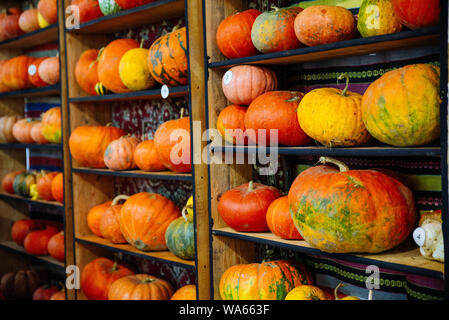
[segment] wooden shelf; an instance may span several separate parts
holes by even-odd
[[[179,258],[169,251],[159,251],[147,252],[141,251],[128,244],[113,244],[106,240],[98,237],[94,235],[85,235],[83,236],[77,236],[75,239],[77,242],[95,246],[105,249],[117,252],[121,252],[125,254],[136,256],[142,258],[180,266],[188,269],[195,270],[195,260],[184,260]]]
[[[24,198],[20,196],[11,194],[1,193],[0,194],[0,199],[7,200],[18,201],[26,203],[31,205],[49,207],[56,208],[62,210],[64,210],[64,205],[56,201],[35,200],[30,199],[28,198]]]
[[[383,253],[375,254],[332,254],[313,248],[306,242],[302,240],[286,240],[279,238],[273,234],[268,232],[264,233],[248,233],[238,232],[228,227],[211,230],[213,235],[249,241],[283,248],[304,253],[331,257],[336,259],[340,259],[369,265],[373,264],[382,267],[395,270],[439,278],[443,278],[444,270],[444,264],[439,262],[426,259],[419,253],[419,249],[415,247],[411,248],[404,245]]]
[[[161,88],[156,89],[140,91],[118,94],[109,94],[98,96],[91,96],[75,97],[69,98],[69,102],[73,103],[84,102],[101,102],[116,101],[139,100],[162,99],[161,94]],[[189,92],[188,86],[181,86],[177,87],[173,87],[169,88],[170,92],[169,96],[170,98],[174,97],[187,96]]]
[[[61,85],[57,84],[55,85],[42,87],[30,88],[26,89],[0,93],[0,99],[3,98],[18,98],[31,97],[46,96],[58,95],[60,91],[60,86]]]
[[[161,0],[127,10],[121,11],[115,14],[102,17],[86,22],[81,24],[79,29],[66,29],[66,32],[75,33],[92,33],[109,34],[128,29],[134,28],[139,26],[151,24],[163,20],[167,20],[173,18],[185,16],[185,4],[184,0]]]
[[[26,33],[18,37],[10,39],[0,42],[0,49],[23,49],[30,48],[35,46],[44,44],[58,41],[58,27],[55,23],[45,28],[37,30],[32,32]]]
[[[429,45],[439,45],[440,31],[439,27],[430,27],[409,31],[405,31],[386,35],[355,39],[329,44],[284,51],[242,58],[219,61],[213,61],[208,64],[209,68],[228,68],[236,65],[245,64],[292,64],[338,58],[340,57],[360,55],[397,49],[426,46]]]
[[[34,144],[14,143],[0,143],[0,149],[27,149],[50,150],[55,150],[62,151],[62,144]]]
[[[64,263],[58,261],[50,256],[39,256],[33,255],[27,252],[24,248],[13,241],[4,241],[0,243],[0,248],[11,252],[19,254],[35,261],[35,262],[44,264],[61,272],[65,272]]]
[[[115,171],[108,169],[102,169],[80,168],[72,168],[72,171],[78,173],[96,174],[101,175],[117,176],[133,178],[157,179],[166,180],[175,180],[192,181],[192,174],[188,173],[178,173],[170,171],[153,172],[149,172],[138,170]]]

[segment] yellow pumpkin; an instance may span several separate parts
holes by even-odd
[[[315,286],[311,285],[301,285],[294,288],[294,289],[289,292],[285,298],[285,300],[327,300],[326,297],[325,293],[319,288]]]
[[[147,62],[147,59],[149,51],[148,49],[140,48],[136,48],[128,51],[122,56],[119,66],[119,70],[120,78],[125,86],[129,89],[133,91],[137,91],[150,89],[154,86],[156,82],[150,73]]]
[[[348,91],[349,78],[346,74],[342,74],[338,79],[346,78],[346,86],[344,90],[333,88],[321,88],[313,90],[306,94],[302,99],[297,110],[298,120],[303,131],[309,136],[324,145],[330,147],[346,147],[360,145],[369,141],[371,137],[364,124],[362,118],[361,105],[362,95]]]
[[[38,24],[40,28],[45,28],[49,26],[50,25],[43,17],[40,13],[39,11],[38,14]]]

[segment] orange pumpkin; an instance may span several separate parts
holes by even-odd
[[[28,70],[28,77],[29,81],[32,86],[37,87],[47,86],[48,84],[40,78],[38,70],[41,63],[49,57],[40,57],[42,58],[37,58],[32,61],[29,65]]]
[[[75,68],[75,77],[78,84],[84,91],[91,95],[98,95],[95,89],[95,84],[99,83],[98,74],[98,59],[99,50],[94,49],[90,49],[83,52],[78,61]]]
[[[59,81],[60,74],[59,69],[60,68],[59,57],[51,57],[47,58],[41,62],[38,68],[38,73],[40,78],[49,85],[54,85],[58,83]]]
[[[222,86],[223,92],[227,99],[234,104],[243,105],[248,105],[256,98],[260,95],[266,92],[276,90],[277,88],[278,81],[275,73],[270,69],[263,67],[248,65],[240,65],[230,68],[224,75],[222,81]]]
[[[137,146],[134,151],[134,160],[138,168],[144,171],[154,172],[155,171],[162,171],[167,169],[161,162],[159,158],[154,144],[154,140],[152,139],[140,142]]]
[[[119,69],[120,59],[128,50],[141,47],[136,40],[130,39],[117,39],[108,44],[102,51],[100,54],[98,65],[98,78],[102,85],[109,90],[116,93],[125,93],[130,91],[123,83],[120,78]]]
[[[52,193],[52,183],[54,179],[59,173],[57,172],[50,172],[45,175],[38,180],[37,185],[37,191],[41,199],[48,201],[52,201],[55,200]]]
[[[77,128],[72,132],[69,141],[69,147],[73,158],[77,161],[78,165],[95,168],[105,168],[104,157],[104,153],[110,142],[117,139],[126,134],[122,129],[109,126],[103,126],[85,125]]]
[[[15,142],[17,141],[13,134],[13,129],[14,125],[17,121],[21,119],[21,116],[13,115],[9,116],[4,116],[0,118],[0,143],[10,143]]]
[[[180,211],[174,202],[163,196],[155,193],[142,192],[132,195],[123,205],[120,215],[120,229],[127,242],[140,250],[147,251],[166,250],[167,248],[165,241],[165,232],[169,224],[181,215]]]
[[[182,118],[168,121],[159,126],[154,135],[154,143],[157,153],[162,164],[169,169],[176,172],[184,173],[192,171],[191,158],[190,127],[190,120],[187,116]]]
[[[192,284],[190,285],[186,285],[180,288],[171,296],[170,300],[197,300],[196,287],[197,286]]]
[[[51,226],[47,226],[44,230],[40,230],[32,231],[25,236],[24,243],[24,247],[27,252],[34,255],[49,255],[48,248],[48,243],[52,236],[56,234],[60,231],[58,228]]]
[[[37,7],[39,12],[42,16],[49,24],[53,24],[57,22],[57,1],[55,0],[40,0]]]
[[[3,70],[2,75],[4,85],[5,85],[12,90],[18,90],[28,88],[30,84],[28,77],[28,69],[29,65],[33,60],[33,58],[26,56],[18,56],[8,60],[3,66]]]
[[[49,142],[42,134],[41,130],[42,124],[42,122],[40,121],[36,121],[31,129],[31,137],[35,143],[41,144],[45,144]]]
[[[249,136],[250,141],[252,140],[259,145],[270,145],[272,133],[276,134],[277,129],[278,143],[282,145],[295,146],[302,146],[308,144],[311,140],[302,129],[297,119],[297,115],[296,111],[299,103],[304,96],[302,92],[284,91],[271,91],[263,94],[256,98],[249,106],[245,115],[245,127],[247,131],[254,130],[254,134]],[[265,138],[261,134],[261,130],[265,130]],[[257,140],[254,140],[254,135]]]
[[[72,0],[70,5],[78,6],[79,11],[80,15],[80,21],[81,23],[89,21],[100,17],[103,16],[102,12],[101,12],[98,0]]]
[[[104,212],[100,217],[99,228],[102,237],[110,241],[110,242],[118,244],[123,243],[127,243],[126,239],[124,238],[120,229],[120,212],[123,205],[118,202],[129,197],[127,196],[120,196],[115,197],[111,204]]]
[[[0,60],[0,93],[5,92],[7,92],[11,90],[8,86],[3,83],[4,64],[5,65],[7,61],[7,59],[3,59],[5,60]],[[1,12],[0,14],[1,16]]]
[[[47,110],[42,116],[42,126],[41,128],[42,134],[49,142],[54,143],[61,143],[62,138],[61,133],[61,107],[54,107]]]
[[[48,242],[48,251],[50,256],[59,261],[64,262],[65,260],[65,251],[64,236],[64,232],[62,231],[52,236]]]
[[[104,156],[104,160],[105,164],[109,169],[116,170],[127,170],[137,168],[134,159],[134,151],[140,141],[136,137],[132,136],[123,136],[111,142],[110,142],[105,151]]]
[[[14,187],[13,189],[14,178],[18,175],[24,172],[23,170],[17,170],[19,171],[14,171],[9,173],[3,177],[2,182],[2,186],[3,190],[7,192],[7,193],[14,194]]]
[[[13,126],[12,133],[15,139],[20,142],[23,143],[34,143],[34,141],[31,135],[31,130],[34,125],[36,122],[29,118],[25,118],[27,119],[21,119],[16,122]]]
[[[53,294],[50,298],[50,300],[66,300],[65,291],[63,290],[61,290]]]
[[[108,295],[108,300],[170,300],[170,298],[173,294],[174,290],[170,283],[166,281],[147,274],[137,274],[123,277],[115,281],[110,287]]]
[[[283,196],[273,201],[268,208],[266,215],[267,224],[271,232],[277,236],[283,239],[293,239],[302,240],[301,236],[296,228],[290,215],[290,211],[288,199],[288,196]]]
[[[217,120],[217,128],[220,133],[226,141],[235,144],[242,144],[244,145],[248,143],[248,138],[245,134],[246,129],[245,126],[245,115],[248,109],[244,106],[234,105],[229,105],[222,110],[219,114]]]
[[[24,33],[21,28],[20,29],[19,22],[20,16],[22,12],[20,9],[16,8],[10,8],[6,13],[2,19],[0,21],[0,29],[2,29],[2,32],[5,38],[5,39],[9,39],[17,37],[23,34]]]
[[[232,59],[256,55],[258,52],[253,43],[251,37],[251,30],[255,20],[262,12],[256,9],[249,9],[227,17],[222,21],[220,23],[217,29],[216,36],[216,42],[219,49],[227,58]]]
[[[107,201],[107,202],[97,205],[91,208],[88,213],[87,218],[87,222],[88,226],[92,233],[99,237],[103,237],[103,236],[100,230],[100,222],[102,217],[107,209],[112,205],[112,201]]]
[[[306,8],[295,17],[294,25],[295,33],[300,42],[308,46],[315,46],[347,40],[355,38],[357,31],[355,18],[349,9],[339,6],[317,5]]]
[[[21,13],[18,22],[19,26],[22,31],[26,33],[38,30],[40,29],[40,27],[38,23],[38,10],[35,8],[31,8]]]
[[[64,203],[63,184],[63,173],[58,173],[54,178],[51,185],[51,189],[53,198],[57,201],[61,203]]]

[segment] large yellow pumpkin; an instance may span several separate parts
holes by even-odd
[[[367,129],[371,135],[380,141],[390,145],[403,147],[424,145],[438,138],[440,133],[440,107],[439,68],[428,64],[414,64],[388,72],[371,84],[363,95],[361,106],[363,120]]]
[[[129,89],[133,91],[146,90],[152,88],[156,82],[151,75],[148,67],[147,60],[149,50],[142,48],[137,48],[127,51],[121,58],[119,66],[119,70],[120,78],[125,86]]]

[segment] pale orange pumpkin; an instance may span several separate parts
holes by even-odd
[[[174,292],[172,285],[166,281],[147,274],[137,274],[123,277],[117,280],[110,286],[108,294],[108,300],[169,300]]]
[[[36,121],[33,125],[31,129],[31,136],[35,143],[40,144],[45,144],[49,142],[42,134],[42,133],[41,129],[42,125],[41,121]]]
[[[120,229],[120,211],[123,205],[118,202],[129,197],[120,195],[114,198],[110,206],[103,213],[100,218],[99,229],[102,236],[104,238],[115,244],[127,243],[126,239],[124,238]]]
[[[54,85],[58,83],[59,82],[60,74],[60,70],[59,58],[57,57],[49,57],[41,62],[38,68],[38,73],[40,78],[49,85]]]
[[[35,31],[39,29],[40,29],[40,27],[38,21],[38,10],[35,8],[30,8],[30,9],[23,11],[20,15],[18,22],[20,29],[26,33]]]
[[[9,116],[4,116],[0,118],[0,143],[12,143],[17,141],[12,132],[14,124],[19,120],[21,119],[21,116],[13,115]]]
[[[25,118],[27,119],[21,119],[19,120],[13,125],[12,132],[13,135],[16,140],[22,143],[34,143],[34,141],[31,135],[31,130],[34,125],[36,122],[29,118]]]
[[[137,168],[134,159],[134,151],[140,141],[136,137],[127,135],[129,136],[123,136],[109,143],[109,144],[104,153],[104,160],[105,164],[109,169],[116,170],[125,170]]]

